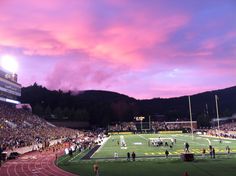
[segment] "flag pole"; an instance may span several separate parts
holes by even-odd
[[[189,108],[190,118],[191,127],[192,139],[193,141],[193,130],[192,117],[191,103],[190,95],[189,97],[188,95],[189,104]]]

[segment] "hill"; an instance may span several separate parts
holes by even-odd
[[[53,91],[49,90],[36,84],[22,89],[21,103],[30,103],[33,108],[33,112],[49,120],[67,120],[67,119],[75,121],[88,121],[92,124],[105,125],[112,122],[127,121],[132,121],[134,116],[140,115],[149,116],[153,119],[158,120],[163,120],[167,121],[179,119],[183,120],[189,118],[188,97],[186,96],[165,99],[159,98],[140,100],[121,94],[113,92],[97,90],[92,90],[77,92],[71,92]],[[216,117],[215,102],[214,96],[217,94],[219,98],[219,108],[220,116],[230,116],[236,112],[236,87],[231,87],[226,89],[211,91],[197,94],[191,96],[193,119],[198,121],[201,126],[205,126],[209,125],[209,120]]]

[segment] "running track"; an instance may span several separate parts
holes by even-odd
[[[67,172],[57,167],[54,162],[55,160],[56,153],[53,153],[52,151],[49,151],[45,152],[36,152],[30,153],[23,155],[17,159],[8,161],[1,166],[0,169],[0,176],[74,176],[76,175]],[[58,156],[59,156],[60,152],[57,152]]]

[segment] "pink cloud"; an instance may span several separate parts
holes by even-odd
[[[56,11],[63,5],[62,1],[36,3],[25,1],[30,4],[25,3],[27,10],[31,6],[37,9],[34,11],[30,10],[34,19],[28,17],[18,20],[14,20],[14,15],[19,13],[22,16],[26,14],[17,11],[10,16],[10,21],[16,21],[17,24],[7,26],[7,28],[1,30],[1,44],[11,46],[24,48],[24,53],[30,55],[34,54],[39,55],[57,55],[66,53],[66,50],[75,49],[80,49],[91,54],[93,56],[104,59],[109,58],[109,61],[114,63],[130,65],[135,61],[141,65],[145,63],[145,56],[138,54],[138,50],[144,46],[148,48],[159,43],[165,42],[168,38],[169,34],[187,23],[187,17],[182,15],[168,16],[156,20],[151,23],[148,19],[150,19],[152,14],[145,12],[137,14],[130,14],[127,12],[123,15],[130,16],[134,21],[128,25],[125,23],[116,23],[106,28],[98,34],[96,30],[96,26],[93,30],[93,24],[86,22],[84,16],[88,19],[93,18],[84,12],[84,10],[80,10],[77,12],[70,12],[64,16],[60,15],[65,21],[59,21],[55,18],[47,17],[43,14],[38,14],[39,11],[43,11],[47,12],[49,10]],[[82,7],[89,7],[88,3],[83,3]],[[82,3],[75,3],[79,8]],[[38,25],[32,25],[32,20]],[[46,17],[47,21],[44,20]]]
[[[217,45],[218,43],[218,41],[214,40],[211,39],[211,40],[204,41],[203,45],[202,43],[203,47],[204,48],[208,50],[214,49]]]
[[[65,0],[39,1],[26,0],[18,1],[1,1],[0,12],[0,49],[1,53],[8,52],[18,55],[21,68],[19,72],[21,80],[24,86],[34,82],[39,82],[53,89],[73,90],[94,89],[107,89],[131,95],[139,98],[143,97],[162,96],[166,97],[206,90],[223,85],[228,86],[235,82],[235,44],[234,42],[236,25],[226,22],[232,10],[224,11],[220,2],[213,10],[211,4],[191,3],[187,1],[182,4],[171,1],[166,2],[158,1],[147,1],[103,0],[96,2],[91,0],[81,1],[73,0],[69,2]],[[215,11],[207,17],[205,9],[209,12]]]
[[[171,32],[175,31],[187,23],[187,17],[183,16],[168,17],[154,21],[150,24],[148,24],[148,14],[145,19],[139,18],[139,16],[134,17],[134,19],[139,19],[132,25],[131,23],[128,27],[126,24],[120,24],[112,26],[103,32],[103,36],[105,36],[105,41],[102,39],[96,47],[92,49],[92,53],[96,56],[100,57],[107,56],[111,59],[116,63],[130,64],[135,62],[137,65],[140,61],[140,66],[144,66],[145,62],[147,62],[145,56],[138,52],[144,48],[151,48],[157,45],[167,41]],[[145,27],[143,24],[147,24]]]
[[[114,68],[109,68],[105,63],[98,62],[93,60],[94,59],[89,59],[83,58],[83,56],[80,57],[82,58],[76,58],[69,60],[65,60],[67,59],[62,60],[57,64],[55,66],[51,72],[46,79],[47,81],[46,86],[52,89],[73,90],[82,90],[95,88],[96,89],[102,89],[102,87],[108,87],[114,83],[115,82],[117,82],[116,77],[120,74],[122,74],[122,69],[121,71],[118,67]]]

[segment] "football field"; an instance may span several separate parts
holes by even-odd
[[[150,176],[154,175],[163,176],[182,176],[186,170],[190,176],[220,176],[224,175],[229,176],[234,176],[236,172],[235,162],[236,164],[236,155],[232,152],[236,152],[236,140],[222,139],[221,144],[218,138],[205,137],[199,136],[194,136],[192,140],[192,135],[186,134],[136,134],[134,135],[116,135],[110,136],[106,142],[100,147],[90,160],[82,160],[80,159],[90,151],[87,150],[81,153],[77,152],[71,157],[67,155],[60,158],[57,163],[62,169],[84,176],[89,176],[94,175],[93,170],[93,164],[98,162],[99,168],[100,176],[140,176],[145,175]],[[179,155],[184,152],[184,143],[188,142],[190,146],[190,152],[193,152],[197,156],[193,162],[184,162],[181,160]],[[169,144],[176,138],[176,143],[174,143],[173,148],[166,146],[153,146],[148,144],[149,139],[160,139]],[[216,154],[216,159],[211,159],[209,155],[202,157],[202,148],[206,148],[206,153],[209,154],[209,145],[211,145],[215,148]],[[135,152],[137,157],[136,161],[126,161],[127,152]],[[170,154],[169,158],[165,158],[164,155],[165,150],[169,150]],[[227,155],[226,146],[230,146],[232,154]],[[118,159],[114,159],[114,152],[118,153]]]
[[[221,143],[220,143],[218,138],[214,138],[197,136],[193,136],[193,137],[189,134],[137,134],[133,135],[115,135],[111,136],[105,144],[94,154],[92,158],[110,158],[114,157],[114,153],[118,153],[118,157],[126,157],[127,152],[135,152],[137,157],[145,157],[164,156],[167,149],[170,155],[178,155],[184,152],[184,143],[189,143],[190,147],[190,152],[196,154],[202,154],[202,149],[205,148],[207,153],[209,153],[209,145],[212,145],[215,149],[216,153],[226,153],[226,146],[229,146],[231,148],[231,152],[236,152],[236,141],[223,139]],[[163,143],[167,142],[169,146],[154,146],[149,144],[149,139],[159,139],[163,141]],[[172,148],[170,147],[171,143],[175,138],[177,143],[174,143]],[[124,141],[125,145],[123,147],[121,141]]]

